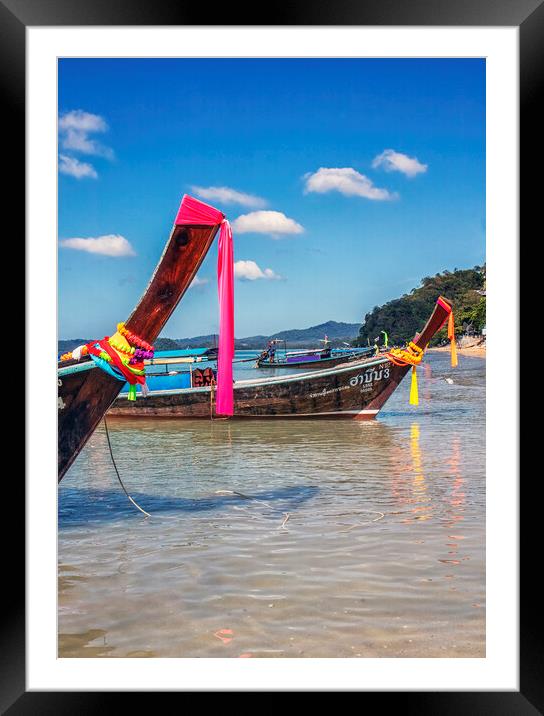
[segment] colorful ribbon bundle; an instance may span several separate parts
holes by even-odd
[[[139,383],[144,397],[148,392],[146,382],[144,360],[154,358],[154,347],[128,330],[123,323],[118,323],[117,332],[111,337],[106,337],[99,341],[92,341],[61,356],[61,361],[72,359],[79,360],[82,355],[89,355],[96,365],[116,379],[129,383],[128,400],[136,401],[136,387]]]
[[[419,405],[416,367],[421,363],[424,353],[423,349],[411,341],[408,345],[407,349],[394,348],[386,354],[390,361],[397,366],[401,366],[412,365],[412,375],[409,404],[414,405]]]

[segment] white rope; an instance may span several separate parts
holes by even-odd
[[[115,461],[110,440],[109,433],[105,415],[103,419],[109,450],[111,459],[119,482],[122,488],[130,502],[141,512],[148,517],[152,516],[139,506],[135,501],[129,494],[124,485],[119,474]]]
[[[338,533],[345,533],[362,526],[370,525],[375,522],[379,521],[385,517],[385,513],[375,510],[360,510],[357,514],[365,513],[378,515],[374,519],[363,522],[359,522],[343,530],[338,530]],[[235,495],[264,505],[270,509],[276,511],[275,507],[264,501],[237,491],[231,490],[217,490],[214,494]],[[285,526],[292,514],[288,512],[283,512],[284,518],[281,524],[278,528],[288,531]],[[295,521],[297,518],[303,520],[304,522],[305,516],[295,514]],[[333,517],[345,516],[342,514],[335,513],[335,514],[325,516]]]

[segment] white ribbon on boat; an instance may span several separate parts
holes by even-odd
[[[72,358],[77,360],[79,361],[81,357],[81,352],[85,345],[81,345],[72,350]]]

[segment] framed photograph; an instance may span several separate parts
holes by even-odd
[[[201,24],[198,16],[165,3],[137,7],[1,0],[2,80],[14,146],[26,153],[27,411],[26,487],[15,485],[11,504],[26,504],[26,555],[13,556],[13,575],[26,563],[26,590],[10,590],[2,633],[5,656],[0,705],[9,714],[94,708],[107,691],[341,691],[399,692],[422,712],[537,713],[544,709],[538,669],[542,619],[519,592],[519,179],[520,135],[527,154],[542,120],[536,105],[542,74],[543,3],[399,3],[383,9],[366,6],[283,10],[274,22]],[[537,522],[527,521],[524,545],[534,542]],[[525,210],[540,205],[526,181]],[[13,200],[22,202],[22,182],[12,184]]]

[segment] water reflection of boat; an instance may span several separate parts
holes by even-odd
[[[139,340],[138,347],[146,346],[155,340],[194,277],[217,232],[219,225],[204,225],[187,223],[187,206],[207,206],[189,197],[184,197],[175,223],[158,265],[142,298],[124,325],[124,330]],[[58,477],[60,481],[93,432],[105,413],[123,386],[123,382],[112,373],[100,368],[90,355],[78,351],[77,355],[71,355],[58,364]]]
[[[432,511],[432,507],[429,495],[427,493],[427,487],[423,469],[422,454],[420,444],[420,431],[418,423],[412,423],[410,431],[410,449],[412,460],[412,467],[413,473],[412,488],[414,505],[413,510],[416,519],[420,521],[426,521],[431,517]]]
[[[460,522],[464,520],[464,515],[466,498],[465,489],[465,479],[461,467],[461,448],[459,436],[453,436],[451,446],[451,455],[446,464],[449,468],[452,481],[451,489],[447,501],[449,506],[448,525],[454,527]]]
[[[234,418],[293,418],[306,417],[367,419],[374,418],[397,387],[410,368],[409,364],[394,360],[389,353],[373,357],[346,361],[335,367],[286,376],[238,381],[234,383]],[[152,391],[145,400],[132,402],[120,395],[110,410],[110,414],[120,417],[148,417],[209,418],[219,417],[215,408],[215,373],[210,367],[208,374],[198,373],[199,385],[186,388],[177,388]],[[430,340],[442,326],[452,311],[451,304],[445,299],[439,298],[431,315],[421,333],[415,337],[410,349],[420,357]],[[194,380],[196,370],[191,373]]]
[[[454,531],[456,534],[448,534],[448,540],[447,545],[450,549],[447,557],[439,560],[443,564],[454,566],[460,565],[462,561],[469,559],[468,555],[460,556],[459,551],[459,542],[466,538],[461,532],[466,506],[465,479],[461,467],[461,446],[460,439],[457,435],[452,437],[451,448],[451,455],[447,462],[452,482],[451,488],[446,496],[447,516],[445,523],[449,533]],[[450,579],[454,575],[449,575]]]
[[[219,420],[215,421],[185,420],[181,433],[179,421],[175,418],[158,420],[152,416],[133,420],[117,419],[108,412],[108,423],[112,440],[116,444],[131,444],[136,441],[149,440],[149,444],[166,460],[175,455],[175,459],[189,453],[198,462],[209,460],[216,450],[224,451],[229,445],[245,444],[252,449],[244,451],[244,463],[262,460],[265,453],[271,461],[275,453],[290,455],[293,450],[322,455],[326,453],[333,459],[337,445],[335,434],[329,430],[325,422],[316,425],[314,421],[309,422],[301,420],[295,425],[287,421],[274,421],[273,425],[265,419],[251,421],[251,426],[247,422]],[[370,440],[377,450],[392,451],[394,443],[390,427],[386,422],[370,421],[347,421],[343,426],[345,442],[342,455],[351,455],[354,461],[360,460],[360,446]],[[81,459],[85,459],[86,450]]]
[[[400,508],[395,514],[402,515],[401,521],[408,524],[415,521],[422,522],[429,520],[433,512],[433,506],[425,475],[424,464],[424,454],[421,444],[419,423],[415,422],[410,424],[409,442],[397,441],[393,446],[390,469],[391,477],[390,487],[394,501]]]

